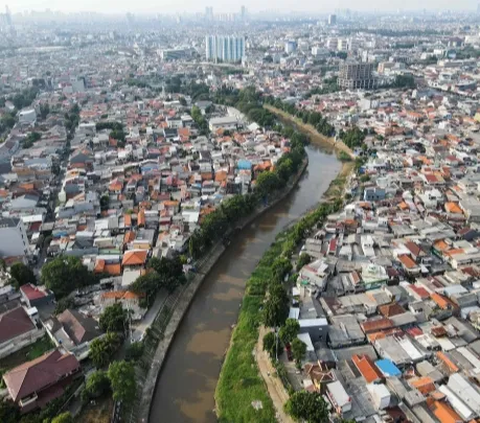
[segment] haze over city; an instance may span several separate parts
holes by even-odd
[[[149,12],[162,14],[184,12],[190,13],[201,12],[205,7],[212,6],[218,13],[229,13],[243,5],[255,12],[270,10],[301,12],[333,12],[337,9],[347,9],[365,11],[395,11],[402,10],[406,11],[417,10],[476,10],[477,4],[470,0],[464,0],[453,2],[445,0],[436,1],[430,0],[423,1],[420,5],[417,1],[411,0],[402,1],[396,0],[387,2],[376,0],[365,2],[360,2],[352,0],[335,0],[331,2],[312,2],[308,0],[295,1],[291,0],[265,1],[260,2],[251,0],[228,2],[217,0],[209,2],[200,2],[192,0],[175,1],[171,0],[154,1],[148,0],[140,0],[133,3],[127,0],[85,0],[81,2],[68,2],[61,0],[16,0],[9,4],[13,13],[33,10],[40,11],[47,9],[54,11],[70,12],[87,11],[115,14],[128,12],[135,13],[144,13]]]
[[[480,4],[465,1],[321,2],[284,0],[259,2],[112,0],[14,0],[0,7],[0,423],[419,423],[480,423]]]

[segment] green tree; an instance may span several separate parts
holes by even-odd
[[[185,275],[183,271],[183,264],[180,256],[176,256],[170,259],[163,257],[159,259],[155,257],[149,261],[148,266],[156,271],[160,279],[160,285],[164,288],[171,292],[179,285],[185,283],[186,279]]]
[[[297,271],[300,271],[303,267],[311,262],[311,258],[309,254],[305,253],[301,253],[296,267]]]
[[[147,306],[150,306],[153,302],[157,293],[162,286],[162,280],[159,274],[153,270],[140,276],[130,285],[129,290],[136,293],[145,295],[145,298]]]
[[[0,422],[5,423],[17,423],[20,419],[20,412],[17,406],[11,401],[6,400],[4,401],[0,401]]]
[[[117,333],[113,332],[109,332],[103,337],[94,339],[90,345],[90,351],[89,355],[96,368],[100,369],[106,366],[110,361],[116,351],[117,351],[121,344],[121,338]]]
[[[84,266],[78,257],[68,256],[59,256],[42,267],[41,276],[41,282],[46,285],[47,288],[53,291],[57,299],[61,299],[69,294],[74,290],[92,284],[94,280],[92,273]]]
[[[97,370],[91,374],[87,379],[84,391],[84,395],[86,399],[97,398],[101,396],[110,390],[110,381],[108,377],[107,372],[102,370]]]
[[[122,303],[115,303],[110,306],[106,307],[102,314],[100,315],[99,324],[101,329],[105,332],[123,332],[128,326],[128,311],[122,307]]]
[[[263,350],[269,353],[271,359],[274,360],[280,353],[282,351],[283,345],[280,339],[277,339],[274,332],[269,332],[263,336]]]
[[[20,286],[26,284],[36,284],[36,278],[34,272],[28,267],[24,263],[19,262],[12,265],[10,269],[10,273],[12,277],[17,281]]]
[[[288,297],[284,288],[280,284],[276,284],[270,288],[270,294],[264,306],[263,315],[264,324],[269,327],[279,327],[283,325],[288,316],[289,310],[289,302]]]
[[[133,342],[128,346],[126,354],[126,359],[130,361],[135,361],[139,360],[142,356],[144,351],[144,346],[142,342]]]
[[[276,173],[268,171],[264,171],[257,177],[256,184],[256,188],[260,194],[260,195],[264,196],[270,194],[280,188],[281,183]]]
[[[307,348],[306,344],[296,337],[292,342],[291,345],[292,350],[292,354],[298,368],[299,366],[299,369],[301,365],[301,361],[304,359],[307,349]]]
[[[285,406],[285,411],[296,420],[301,421],[305,421],[308,423],[324,423],[328,421],[328,414],[329,416],[327,405],[320,393],[303,391],[298,391],[291,395]]]
[[[74,423],[74,419],[70,412],[65,412],[61,414],[52,419],[51,423]]]
[[[126,403],[131,403],[135,398],[137,388],[135,376],[135,370],[133,364],[125,361],[115,362],[111,363],[108,370],[108,376],[110,380],[113,393],[114,400]]]
[[[284,344],[288,344],[292,343],[293,340],[296,339],[298,332],[299,334],[300,327],[299,322],[295,319],[287,318],[289,319],[286,319],[285,323],[280,329],[279,334],[280,338]]]

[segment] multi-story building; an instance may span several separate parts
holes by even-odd
[[[284,49],[286,54],[290,54],[296,51],[297,47],[297,43],[294,41],[287,41],[286,40]]]
[[[20,218],[4,218],[0,220],[0,257],[11,257],[26,256],[29,252],[28,247],[29,243],[24,225]]]
[[[213,36],[211,35],[206,37],[206,59],[210,61],[237,62],[242,60],[245,55],[245,37],[223,36]]]
[[[340,66],[338,81],[339,86],[344,89],[371,89],[375,87],[376,81],[372,74],[374,67],[373,63],[346,61]]]
[[[335,25],[336,25],[336,16],[335,14],[331,14],[330,16],[329,14],[328,21],[328,25],[332,26]]]

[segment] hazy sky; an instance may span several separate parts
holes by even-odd
[[[327,1],[309,0],[235,0],[231,1],[219,0],[97,0],[82,0],[78,1],[66,0],[7,0],[6,4],[8,4],[12,13],[21,12],[28,10],[42,10],[49,9],[69,12],[74,11],[91,11],[113,13],[124,13],[128,11],[134,13],[149,12],[160,13],[183,12],[196,12],[203,11],[206,6],[212,6],[215,13],[237,12],[242,4],[253,12],[271,9],[282,11],[332,11],[337,8],[350,8],[354,10],[394,10],[399,8],[404,10],[439,9],[474,10],[477,4],[476,0],[458,0],[454,2],[450,0],[424,0],[420,2],[416,0],[369,0],[362,2],[355,0],[331,0]]]

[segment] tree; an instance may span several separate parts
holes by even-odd
[[[301,253],[296,267],[297,271],[300,271],[303,267],[311,262],[311,258],[309,254],[305,253]]]
[[[157,272],[152,269],[151,271],[145,274],[140,276],[130,285],[129,290],[136,293],[145,295],[146,302],[147,306],[152,304],[157,293],[162,286],[162,280]]]
[[[51,423],[74,423],[74,419],[70,412],[65,412],[52,419]]]
[[[98,370],[90,375],[87,379],[83,395],[87,398],[85,399],[97,398],[101,396],[110,390],[110,381],[106,371]]]
[[[292,342],[291,344],[292,352],[293,357],[296,363],[297,367],[301,368],[301,361],[305,356],[307,347],[306,344],[296,337]]]
[[[291,395],[285,406],[285,411],[295,419],[299,421],[306,421],[309,423],[324,423],[328,421],[328,408],[320,393],[303,391],[298,391]]]
[[[89,285],[95,281],[92,274],[82,263],[78,257],[68,256],[59,256],[50,262],[44,265],[41,272],[41,282],[49,289],[53,291],[57,299],[59,299],[66,296],[76,289]]]
[[[271,359],[274,360],[277,356],[282,350],[283,349],[283,345],[280,339],[277,339],[274,332],[269,332],[263,336],[263,350],[269,353]]]
[[[0,401],[0,422],[5,423],[17,423],[20,419],[20,412],[18,408],[12,401],[7,400],[5,401]]]
[[[128,326],[128,311],[122,307],[122,303],[116,303],[112,305],[107,307],[100,316],[99,323],[101,329],[106,332],[123,332]]]
[[[96,368],[102,368],[106,366],[110,361],[114,354],[120,346],[121,342],[120,336],[116,333],[112,332],[108,332],[104,337],[94,339],[90,345],[90,356]]]
[[[275,284],[274,286],[270,288],[270,294],[265,304],[263,312],[263,319],[266,326],[273,327],[279,327],[283,325],[288,316],[289,310],[288,301],[288,297],[283,287],[279,284]]]
[[[166,289],[171,292],[178,286],[186,281],[185,275],[183,271],[183,265],[180,256],[175,256],[174,258],[170,259],[163,257],[159,259],[155,257],[150,260],[148,266],[156,271],[160,279],[160,286]]]
[[[284,326],[281,327],[279,333],[280,338],[284,344],[290,344],[296,337],[299,332],[300,328],[299,322],[295,319],[288,318],[285,322]]]
[[[20,286],[26,284],[30,283],[35,285],[37,283],[35,275],[32,270],[23,263],[19,262],[12,265],[10,271],[11,276],[17,281]]]
[[[114,400],[127,403],[131,403],[135,398],[137,386],[136,387],[135,370],[133,364],[125,361],[115,362],[111,363],[108,370],[108,377],[109,377],[113,393]]]
[[[138,360],[142,357],[144,350],[144,346],[142,342],[133,342],[128,346],[126,354],[126,357],[128,361],[134,361]]]

